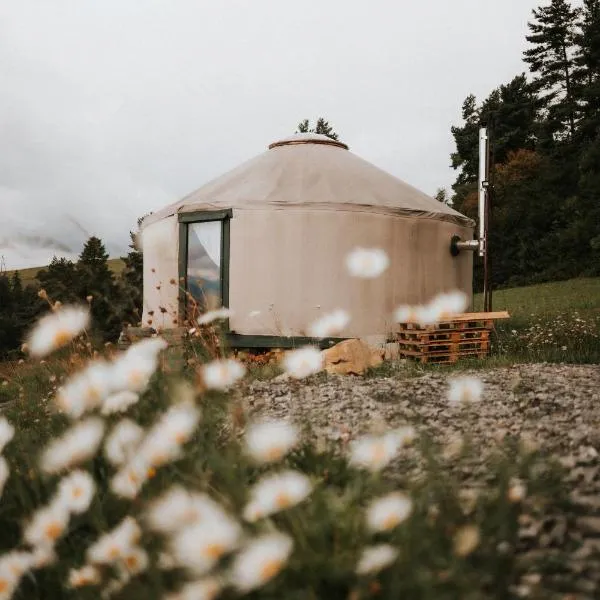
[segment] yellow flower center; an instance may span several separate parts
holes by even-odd
[[[187,438],[186,434],[183,432],[177,432],[174,437],[176,443],[181,444],[185,443],[185,442]]]
[[[0,593],[4,593],[5,592],[9,589],[9,585],[8,581],[4,578],[0,578]]]
[[[130,555],[125,558],[125,563],[128,569],[132,570],[136,568],[137,567],[139,563],[138,558],[134,555]]]
[[[290,506],[292,502],[291,498],[287,492],[282,491],[277,494],[275,499],[275,503],[278,508],[282,509],[286,508]]]
[[[75,499],[79,498],[83,495],[83,491],[81,487],[77,486],[73,489],[73,490],[72,494]]]
[[[147,476],[150,480],[151,479],[156,476],[156,469],[152,467],[150,467],[147,472]]]
[[[282,457],[283,453],[283,449],[280,447],[275,446],[270,448],[269,448],[265,454],[267,459],[272,461],[277,460],[278,460]]]
[[[279,573],[282,567],[282,561],[276,559],[272,559],[266,561],[264,565],[260,569],[260,574],[263,581],[269,580]]]
[[[68,343],[71,339],[71,334],[66,329],[62,329],[57,331],[54,335],[53,340],[53,345],[56,347],[60,347]]]
[[[133,369],[129,374],[128,380],[129,379],[130,384],[135,386],[139,385],[142,381],[143,376],[141,371],[137,369]]]
[[[118,546],[114,545],[110,547],[109,548],[107,554],[107,555],[110,560],[114,560],[119,557],[120,553]]]
[[[386,530],[391,529],[398,525],[400,523],[400,519],[397,515],[393,514],[390,514],[383,520],[382,524],[382,528]]]
[[[55,521],[48,524],[46,528],[46,534],[49,539],[54,540],[58,539],[62,533],[63,529],[61,524]]]
[[[217,559],[221,557],[225,551],[225,546],[217,543],[213,543],[206,546],[204,550],[204,554],[210,558]]]
[[[373,449],[373,461],[378,464],[384,461],[386,454],[385,447],[383,443],[379,442],[380,443],[376,443]]]

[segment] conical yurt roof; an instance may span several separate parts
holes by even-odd
[[[472,226],[473,222],[468,218],[410,185],[350,152],[345,144],[318,134],[296,134],[270,145],[268,150],[208,183],[184,198],[145,218],[144,226],[170,215],[204,210],[241,209],[285,209],[302,208],[314,210],[338,210],[371,212],[428,218],[453,222],[460,225]]]

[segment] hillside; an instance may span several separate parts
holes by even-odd
[[[33,267],[31,268],[17,270],[22,278],[23,285],[26,285],[37,282],[35,280],[38,272],[47,267]],[[124,261],[120,258],[112,258],[107,261],[110,269],[116,275],[120,274],[124,267]],[[8,275],[12,275],[13,271],[7,271]]]

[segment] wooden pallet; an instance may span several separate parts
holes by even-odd
[[[490,353],[490,334],[496,319],[502,319],[509,318],[509,314],[504,311],[491,313],[466,313],[441,322],[434,325],[423,325],[416,323],[399,323],[396,335],[400,356],[419,361],[423,363],[452,364],[464,357],[469,357],[483,359]]]

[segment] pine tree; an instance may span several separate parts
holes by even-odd
[[[38,272],[36,278],[39,282],[42,288],[45,289],[49,297],[54,301],[59,301],[63,303],[69,303],[77,301],[80,296],[78,287],[76,267],[72,261],[64,258],[57,258],[55,255],[47,268]]]
[[[594,140],[600,132],[600,0],[584,0],[581,15],[578,33],[576,37],[578,49],[575,59],[575,63],[578,69],[577,73],[582,116],[581,130],[584,141]]]
[[[312,133],[321,134],[326,136],[334,140],[338,140],[339,138],[338,134],[334,131],[332,126],[324,118],[320,117],[317,120],[315,127],[310,128],[310,123],[308,119],[305,119],[299,123],[297,129],[297,133]]]
[[[108,265],[108,255],[102,242],[99,238],[92,236],[86,243],[80,255],[76,268],[77,275],[78,295],[82,300],[92,295],[91,306],[92,319],[94,326],[101,334],[105,340],[113,340],[117,338],[121,330],[121,311],[120,300],[117,287],[115,283],[113,274]]]
[[[575,67],[574,62],[576,26],[578,10],[571,7],[567,0],[551,0],[550,4],[533,10],[534,21],[528,23],[530,34],[525,37],[532,46],[524,52],[524,59],[535,77],[532,85],[546,114],[547,135],[551,140],[574,139],[579,112],[577,102],[574,77]]]

